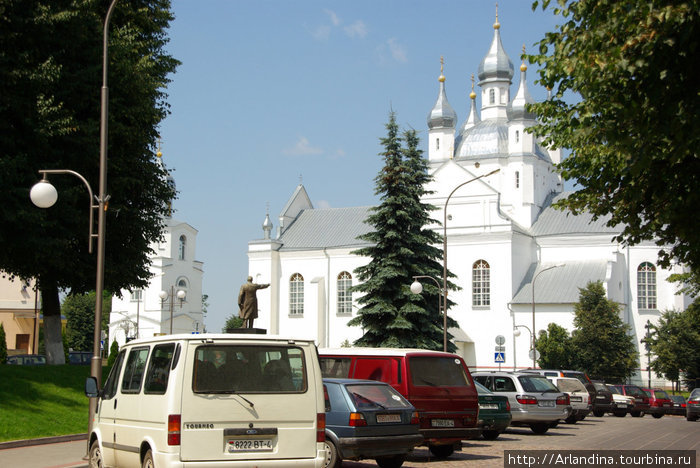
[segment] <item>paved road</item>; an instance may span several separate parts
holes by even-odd
[[[495,441],[469,441],[464,443],[463,451],[454,453],[448,460],[435,460],[426,449],[417,448],[404,463],[403,468],[504,467],[504,450],[530,450],[534,449],[563,450],[696,450],[696,466],[700,466],[700,422],[689,422],[679,416],[665,416],[658,420],[648,416],[640,418],[606,416],[602,418],[589,417],[575,425],[563,424],[543,435],[536,435],[526,428],[511,428]],[[82,468],[88,465],[82,458],[85,454],[85,441],[77,441],[0,450],[0,468]],[[377,467],[372,460],[356,462],[345,461],[342,468],[358,468]]]

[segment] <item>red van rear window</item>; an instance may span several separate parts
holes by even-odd
[[[460,360],[456,358],[448,357],[426,356],[416,356],[410,358],[410,365],[411,379],[414,386],[436,386],[467,387],[472,385]]]

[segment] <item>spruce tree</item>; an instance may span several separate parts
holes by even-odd
[[[372,209],[366,221],[374,230],[360,237],[373,245],[352,252],[371,259],[369,263],[355,270],[361,283],[351,289],[364,294],[358,301],[362,306],[357,316],[349,322],[349,326],[361,326],[365,334],[353,343],[358,346],[381,347],[410,347],[441,350],[443,338],[442,317],[438,307],[439,288],[426,282],[424,294],[414,295],[409,289],[415,275],[430,275],[441,281],[442,273],[440,263],[442,252],[435,246],[441,242],[440,235],[426,227],[435,221],[430,218],[431,206],[421,202],[421,196],[426,194],[425,184],[430,181],[426,163],[418,146],[419,140],[415,131],[408,131],[400,138],[395,113],[391,111],[387,125],[387,136],[382,139],[384,165],[375,179],[375,194],[379,195],[381,203]],[[456,326],[454,320],[449,319],[448,326]],[[449,350],[454,351],[454,344],[448,343]]]

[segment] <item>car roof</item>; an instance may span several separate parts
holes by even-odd
[[[249,341],[253,343],[262,342],[285,342],[289,344],[293,344],[297,343],[302,344],[314,343],[314,340],[302,339],[278,335],[249,334],[227,333],[204,333],[196,334],[192,333],[188,334],[180,334],[164,335],[137,339],[130,341],[121,347],[130,347],[138,345],[148,344],[161,342],[186,341],[200,341],[205,344],[211,344],[220,341],[238,341],[240,342]]]
[[[472,376],[498,375],[519,376],[537,377],[548,378],[538,373],[523,371],[478,371],[476,372],[471,372]]]
[[[441,356],[453,358],[460,358],[457,354],[440,351],[412,348],[378,348],[359,347],[355,348],[319,348],[318,351],[320,356],[332,356],[336,355],[347,356],[391,356],[396,357],[413,355],[432,356]]]

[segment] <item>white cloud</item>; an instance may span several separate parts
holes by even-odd
[[[403,45],[399,44],[395,38],[390,38],[387,42],[390,51],[392,56],[396,61],[404,63],[408,61],[407,57],[407,53]]]
[[[283,150],[283,153],[287,155],[299,156],[316,155],[324,153],[321,148],[312,146],[309,141],[306,137],[301,136],[293,147],[289,148]]]
[[[364,22],[360,20],[356,20],[355,22],[348,26],[344,27],[344,30],[347,35],[352,38],[358,37],[363,39],[367,34],[367,27]]]
[[[324,9],[324,12],[329,16],[331,21],[333,25],[337,27],[341,24],[341,21],[337,14],[333,11],[328,9]]]
[[[324,25],[318,27],[313,31],[311,32],[312,36],[317,40],[324,40],[328,39],[331,30],[330,26]]]

